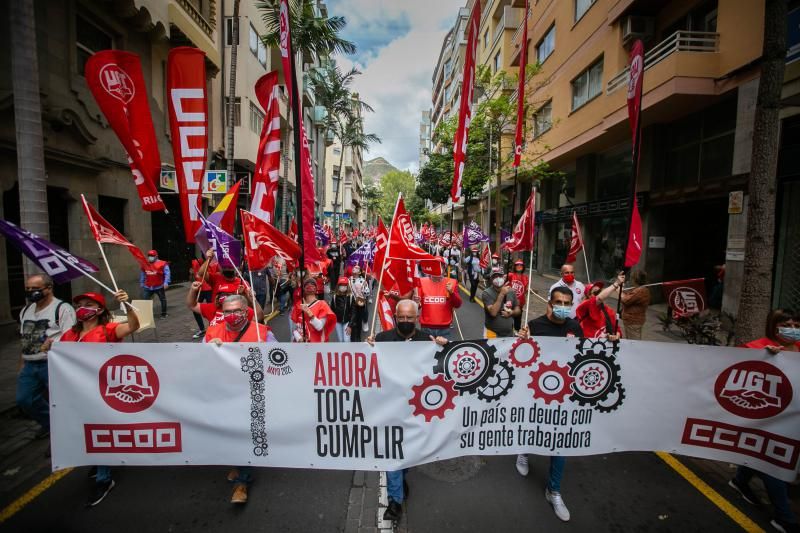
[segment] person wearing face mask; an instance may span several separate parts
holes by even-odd
[[[492,274],[495,270],[500,268],[500,257],[498,253],[493,253],[491,257],[491,262],[486,268],[484,272],[484,277],[487,286],[491,285],[491,278]]]
[[[586,286],[586,292],[587,298],[576,308],[576,319],[579,323],[583,332],[583,337],[590,338],[606,337],[613,342],[620,338],[616,311],[605,303],[606,298],[619,292],[619,288],[625,283],[625,274],[621,271],[612,285],[605,287],[604,281],[597,281]]]
[[[484,334],[485,338],[509,337],[514,335],[514,317],[521,315],[521,308],[516,296],[510,286],[506,285],[506,277],[502,268],[498,267],[492,271],[489,285],[482,293],[481,299],[484,306]]]
[[[171,274],[168,262],[159,259],[157,250],[150,250],[147,255],[148,267],[141,269],[140,278],[141,296],[143,300],[150,300],[154,294],[158,296],[160,303],[162,319],[167,317],[167,302],[165,292],[169,287],[171,280]]]
[[[444,260],[441,259],[432,265],[425,265],[424,270],[430,277],[415,278],[417,294],[421,307],[420,325],[425,332],[435,337],[439,336],[450,339],[451,335],[451,325],[454,319],[455,309],[459,308],[462,304],[457,285],[457,281],[443,277],[445,266]]]
[[[788,484],[774,477],[745,466],[739,466],[734,477],[729,481],[728,485],[739,493],[749,504],[758,505],[761,500],[751,491],[749,483],[756,474],[761,478],[766,489],[767,494],[774,509],[774,516],[770,523],[778,532],[800,532],[800,525],[797,517],[792,510],[788,495]],[[768,314],[764,337],[746,343],[741,347],[762,350],[766,349],[770,354],[775,355],[785,352],[800,352],[800,313],[785,309],[774,309]]]
[[[583,334],[579,323],[570,317],[573,300],[572,292],[566,287],[558,286],[551,291],[546,314],[528,322],[519,332],[519,337],[526,338],[532,336],[569,337],[581,337]],[[560,491],[561,481],[566,460],[564,456],[551,456],[550,461],[548,481],[545,492],[545,498],[552,506],[557,517],[565,522],[570,520],[570,513],[563,500]],[[517,456],[516,469],[520,475],[527,476],[529,472],[529,467],[527,455],[521,454]]]
[[[352,267],[351,276],[349,280],[349,287],[355,303],[355,316],[352,323],[353,327],[351,331],[351,341],[358,342],[362,339],[362,333],[368,325],[368,302],[371,298],[370,282],[364,277],[360,265],[357,264]]]
[[[402,299],[397,304],[395,311],[395,328],[381,332],[373,337],[367,337],[366,342],[373,347],[375,342],[393,342],[432,341],[440,346],[446,345],[448,340],[441,336],[434,336],[421,330],[417,326],[417,318],[419,314],[419,309],[417,303],[408,299]],[[384,520],[397,522],[402,515],[402,506],[404,499],[408,497],[408,486],[405,480],[406,470],[386,471],[387,481],[388,505],[383,517]]]
[[[349,288],[349,281],[347,277],[342,276],[338,278],[335,291],[331,298],[331,307],[336,317],[336,331],[339,342],[349,342],[355,318],[355,309],[354,300]]]
[[[238,294],[226,296],[222,304],[223,321],[208,327],[204,342],[221,346],[225,343],[239,343],[278,342],[268,326],[257,323],[248,318],[250,310],[247,299],[243,296]],[[245,504],[248,499],[248,486],[252,480],[252,466],[239,466],[231,469],[226,479],[234,484],[233,492],[230,501],[234,504]]]
[[[302,296],[295,304],[291,318],[294,325],[293,338],[295,342],[307,342],[316,343],[327,342],[336,326],[336,315],[325,301],[317,298],[317,284],[315,278],[308,276],[302,282]]]
[[[330,262],[327,273],[330,283],[330,291],[333,292],[337,290],[337,281],[341,271],[341,264],[343,259],[342,254],[343,252],[342,247],[334,244],[328,248],[326,255]]]
[[[214,248],[209,248],[206,253],[206,262],[201,266],[200,271],[206,272],[204,279],[198,281],[207,281],[211,288],[211,301],[215,302],[219,291],[219,287],[223,285],[228,286],[233,286],[236,290],[240,285],[244,286],[244,291],[249,291],[248,286],[237,275],[235,270],[232,265],[228,264],[222,265],[216,263],[217,269],[210,266],[215,256]]]
[[[186,305],[193,312],[198,314],[208,322],[209,327],[223,322],[224,318],[222,306],[226,298],[235,294],[243,295],[247,299],[249,307],[247,313],[248,320],[252,321],[255,317],[260,324],[264,317],[262,307],[256,302],[253,304],[250,293],[245,291],[243,285],[221,284],[217,287],[216,297],[212,303],[199,303],[197,299],[197,294],[202,286],[200,282],[196,281],[192,283],[186,298]]]
[[[571,291],[573,295],[573,302],[570,314],[570,318],[575,318],[575,313],[578,306],[584,300],[585,294],[585,287],[583,283],[575,279],[574,268],[572,264],[565,264],[560,268],[561,278],[549,288],[551,293],[556,287],[565,287]]]
[[[139,322],[135,309],[127,308],[127,323],[119,323],[111,321],[111,314],[107,307],[105,297],[101,294],[89,292],[73,297],[73,303],[76,307],[77,323],[60,337],[60,342],[85,342],[116,343],[138,330]],[[106,466],[97,466],[94,486],[86,504],[88,508],[99,504],[115,486],[110,467]],[[117,302],[123,303],[128,301],[128,296],[125,291],[121,290],[115,293],[114,297]]]
[[[513,266],[513,271],[507,275],[507,282],[514,292],[519,303],[521,309],[525,307],[529,283],[528,275],[524,273],[525,268],[523,260],[516,260]],[[521,314],[514,317],[514,326],[515,330],[520,330],[522,317]]]
[[[465,252],[464,265],[465,265],[464,270],[465,278],[469,280],[470,284],[470,300],[475,301],[481,273],[480,262],[476,246],[473,246]]]
[[[25,294],[29,304],[23,308],[20,314],[21,356],[19,362],[16,393],[16,404],[20,410],[39,424],[41,428],[34,437],[43,438],[49,435],[50,426],[48,396],[49,388],[47,354],[52,343],[76,323],[75,312],[71,305],[56,298],[53,293],[53,280],[48,274],[35,274],[28,277],[25,284]]]

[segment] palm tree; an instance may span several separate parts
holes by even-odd
[[[370,144],[377,143],[381,143],[381,139],[376,135],[372,133],[364,133],[363,128],[363,120],[360,116],[350,115],[347,119],[342,128],[338,133],[334,130],[341,144],[341,150],[339,166],[339,177],[333,206],[334,212],[334,231],[338,233],[338,224],[337,207],[339,203],[339,193],[342,187],[343,177],[343,168],[345,149],[348,148],[352,150],[368,150]]]
[[[344,17],[338,16],[332,17],[318,16],[315,10],[315,0],[289,0],[292,43],[292,49],[295,53],[299,52],[314,57],[326,57],[334,53],[353,54],[357,51],[355,44],[339,36],[339,32],[345,27],[346,23]],[[263,19],[267,32],[263,39],[265,45],[277,48],[280,44],[280,18],[279,13],[280,3],[276,0],[269,0],[256,3],[256,7],[263,12]]]
[[[10,5],[10,12],[13,103],[16,134],[17,162],[20,203],[20,222],[22,227],[43,237],[49,237],[49,225],[41,111],[34,0],[13,0]],[[35,265],[27,259],[23,258],[24,275],[29,275],[36,271]]]

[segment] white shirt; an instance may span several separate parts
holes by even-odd
[[[571,286],[566,284],[563,279],[560,279],[550,287],[548,294],[552,293],[553,289],[560,286],[566,287],[572,291],[573,295],[573,303],[570,314],[570,318],[575,318],[576,310],[579,304],[584,300],[585,294],[585,287],[583,283],[577,280],[574,281]]]
[[[35,304],[28,304],[20,313],[20,329],[23,360],[32,361],[47,360],[47,352],[41,352],[41,346],[48,338],[56,340],[76,323],[75,309],[69,303],[53,298],[52,302],[46,307],[37,312]],[[58,307],[59,316],[57,321],[55,315]]]

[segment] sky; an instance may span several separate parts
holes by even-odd
[[[329,16],[344,16],[348,24],[340,35],[355,43],[358,49],[355,55],[334,57],[344,72],[355,66],[364,74],[355,78],[353,90],[376,111],[365,116],[365,132],[377,134],[383,142],[372,147],[364,156],[365,160],[381,156],[399,169],[416,171],[418,167],[419,131],[421,112],[431,107],[432,76],[445,34],[456,20],[459,8],[466,4],[466,0],[326,0]]]

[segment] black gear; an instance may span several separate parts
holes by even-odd
[[[594,409],[600,412],[604,413],[608,413],[613,411],[617,409],[623,402],[625,398],[625,389],[620,382],[617,386],[617,399],[607,406],[599,402],[594,405]]]
[[[573,393],[569,398],[581,405],[589,405],[593,406],[600,402],[605,401],[620,382],[620,375],[621,369],[614,356],[606,353],[605,351],[589,350],[575,356],[573,361],[568,363],[570,376],[575,378],[572,387]],[[581,378],[584,372],[592,372],[594,377],[600,376],[606,381],[593,381],[591,387],[586,387],[582,389]],[[592,343],[593,349],[604,345],[603,341]],[[591,339],[584,339],[578,346],[585,343]]]
[[[619,349],[619,342],[612,342],[605,338],[581,338],[576,346],[576,347],[581,354],[592,354],[600,356],[608,355],[610,353],[615,356]]]
[[[492,373],[484,385],[478,388],[477,393],[479,399],[489,402],[496,400],[508,394],[513,386],[515,375],[509,361],[500,361],[492,368]]]
[[[496,347],[489,345],[485,339],[479,340],[450,342],[441,349],[435,356],[437,362],[433,368],[433,372],[444,375],[449,380],[454,381],[454,388],[460,394],[473,393],[480,387],[484,385],[492,374],[492,370],[497,363]],[[452,370],[454,359],[468,350],[481,361],[482,365],[472,375],[459,377],[453,374]]]
[[[284,349],[278,348],[274,348],[269,351],[268,356],[269,363],[276,367],[281,367],[285,365],[288,361],[288,355]]]
[[[263,372],[259,370],[256,370],[251,372],[250,376],[252,381],[257,383],[263,381],[264,377],[264,376]]]

